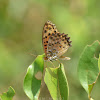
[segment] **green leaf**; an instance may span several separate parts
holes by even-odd
[[[97,41],[95,41],[92,45],[88,46],[86,46],[80,58],[78,66],[78,73],[79,79],[81,83],[81,84],[88,94],[89,96],[95,83],[98,76],[99,71],[98,66],[98,59],[94,56],[95,54],[95,52],[99,45],[99,42]]]
[[[7,92],[0,95],[1,100],[12,100],[12,99],[15,94],[15,93],[14,89],[10,86]]]
[[[44,60],[43,59],[44,55],[39,55],[32,64],[28,67],[26,75],[24,81],[24,90],[27,96],[32,100],[37,100],[39,96],[41,83],[42,76],[43,72],[44,64]]]
[[[100,53],[99,55],[98,63],[99,71],[100,73]]]
[[[52,98],[54,99],[52,100],[68,100],[68,84],[64,69],[63,64],[60,64],[60,66],[56,68],[46,68],[46,70],[44,80],[47,86]]]

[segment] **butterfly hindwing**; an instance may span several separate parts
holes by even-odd
[[[71,41],[69,41],[69,37],[67,37],[67,35],[63,33],[64,34],[58,33],[54,34],[52,34],[49,39],[48,42],[47,49],[47,53],[53,54],[50,56],[55,56],[59,57],[65,53],[70,46]]]

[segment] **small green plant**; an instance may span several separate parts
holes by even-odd
[[[44,66],[44,62],[43,57],[44,57],[43,55],[39,55],[33,63],[28,69],[27,72],[24,82],[24,90],[27,96],[32,100],[37,100],[39,97],[41,85],[41,77],[40,80],[36,77],[36,74],[39,74],[41,71],[41,75],[43,75],[43,73],[44,67],[45,69],[45,74],[43,78],[42,76],[42,80],[44,79],[45,84],[46,84],[51,96],[53,100],[58,100],[56,99],[63,100],[68,100],[68,84],[67,79],[65,73],[63,64],[60,64],[59,67],[54,68],[50,68],[49,66],[46,68]],[[95,52],[96,50],[99,46],[99,42],[97,41],[95,41],[92,45],[88,46],[85,47],[79,61],[78,68],[78,73],[79,79],[81,83],[81,84],[88,94],[88,96],[89,100],[94,100],[91,97],[91,92],[98,78],[99,74],[99,69],[98,64],[99,62],[100,65],[100,58],[98,62],[98,60],[95,56]]]
[[[42,75],[43,75],[44,65],[44,61],[43,59],[44,55],[39,55],[35,60],[29,67],[26,74],[24,81],[24,90],[26,94],[31,100],[35,100],[39,99],[39,95],[41,91],[40,92],[41,88],[41,85],[43,84],[41,84],[43,79],[44,78],[44,81],[47,86],[53,100],[59,99],[60,100],[68,100],[68,85],[66,76],[64,71],[64,67],[63,64],[60,64],[59,67],[54,68],[50,68],[50,67],[45,68],[45,74],[43,78]],[[42,79],[37,77],[39,74],[41,78],[42,77],[42,78]]]
[[[24,81],[24,86],[23,84],[24,90],[24,91],[29,98],[31,100],[41,100],[40,96],[42,84],[42,81],[44,81],[46,85],[53,100],[68,100],[68,95],[69,93],[68,88],[68,83],[66,75],[65,76],[64,66],[61,62],[59,65],[60,66],[53,68],[55,67],[44,66],[44,55],[39,55],[29,67],[28,67],[26,75]],[[95,100],[91,97],[91,93],[95,84],[96,84],[98,77],[100,74],[100,58],[96,58],[95,55],[96,50],[100,47],[100,45],[99,41],[95,41],[92,45],[87,45],[83,51],[80,57],[78,67],[78,75],[80,82],[82,86],[86,91],[88,95],[88,99],[91,100]],[[14,90],[10,87],[7,92],[0,95],[1,100],[12,100],[13,97],[15,93]]]
[[[12,99],[15,94],[15,93],[14,89],[10,86],[7,92],[1,94],[0,97],[1,100],[12,100]]]

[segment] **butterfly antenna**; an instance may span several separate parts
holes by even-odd
[[[37,57],[38,56],[30,53],[30,55],[35,56],[33,57]]]
[[[25,53],[28,54],[32,56],[37,57],[37,55],[30,53]]]

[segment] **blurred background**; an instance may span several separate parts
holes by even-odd
[[[92,44],[95,40],[99,40],[100,42],[100,0],[47,0],[0,0],[0,93],[7,91],[8,87],[12,86],[16,92],[16,95],[14,96],[14,100],[29,100],[27,96],[25,94],[23,90],[23,82],[28,66],[34,61],[35,57],[30,54],[39,55],[44,53],[42,45],[42,32],[44,24],[47,20],[51,21],[56,25],[58,30],[62,33],[64,33],[63,32],[70,35],[72,42],[72,46],[65,55],[72,58],[71,59],[70,61],[60,61],[64,63],[65,69],[69,84],[69,100],[88,100],[88,96],[87,94],[80,84],[77,74],[77,69],[78,61],[80,57],[82,51],[87,44]],[[100,100],[100,87],[99,83],[100,81],[100,77],[94,88],[92,93],[92,97],[96,100]],[[44,94],[46,97],[46,91],[48,91],[44,89]]]

